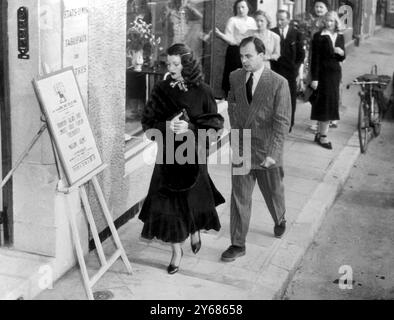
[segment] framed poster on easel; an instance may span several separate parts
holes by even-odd
[[[68,184],[72,185],[99,167],[103,164],[91,129],[78,85],[72,67],[37,78],[34,82],[34,86],[39,99],[42,111],[44,113],[50,131],[60,158]]]
[[[115,262],[118,258],[122,258],[127,270],[131,275],[132,269],[119,237],[100,185],[96,176],[107,167],[102,161],[88,119],[79,87],[72,66],[33,80],[33,85],[42,111],[46,119],[46,125],[42,128],[48,127],[51,139],[55,145],[56,151],[68,183],[68,187],[57,189],[61,192],[68,193],[78,188],[90,229],[94,240],[101,266],[97,273],[90,278],[87,269],[74,213],[70,209],[69,218],[73,239],[87,295],[90,300],[95,299],[91,288]],[[91,181],[117,248],[115,252],[108,260],[105,256],[93,215],[85,185]]]

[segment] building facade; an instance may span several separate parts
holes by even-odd
[[[31,82],[33,78],[70,66],[74,67],[92,129],[103,160],[109,166],[99,177],[110,211],[118,226],[135,217],[147,192],[154,163],[146,158],[154,159],[155,145],[144,139],[140,123],[141,111],[155,82],[163,77],[165,72],[165,48],[176,42],[186,42],[201,60],[206,81],[211,85],[218,99],[222,98],[221,85],[226,44],[209,33],[216,27],[224,29],[226,21],[233,13],[232,2],[225,0],[190,0],[187,7],[182,0],[157,1],[135,0],[1,0],[1,79],[0,83],[2,176],[4,177],[43,124],[40,109]],[[2,235],[0,243],[15,250],[53,257],[56,278],[73,266],[75,259],[68,221],[68,214],[76,215],[85,253],[89,250],[90,237],[78,191],[66,195],[57,191],[59,183],[63,178],[57,167],[49,135],[45,131],[2,191]],[[379,0],[367,1],[346,1],[348,6],[353,5],[353,12],[363,12],[356,19],[352,16],[348,23],[356,30],[355,19],[361,21],[359,29],[361,34],[373,34],[376,22],[376,10]],[[295,16],[311,9],[311,0],[269,0],[263,1],[251,0],[251,8],[266,10],[274,19],[277,8],[286,8]],[[92,191],[90,197],[97,226],[104,240],[109,233]],[[28,37],[20,32],[19,23],[21,10],[28,13],[27,26]],[[140,38],[133,29],[144,28],[147,38]],[[219,109],[227,119],[225,102],[219,102]],[[331,1],[338,8],[341,1]]]

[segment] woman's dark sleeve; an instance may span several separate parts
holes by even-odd
[[[319,79],[320,59],[320,33],[316,33],[313,38],[312,40],[311,49],[312,53],[311,64],[311,71],[312,81],[318,81]]]
[[[166,107],[163,100],[160,96],[160,89],[157,84],[152,91],[151,97],[144,109],[141,122],[142,123],[142,127],[145,132],[150,129],[157,129],[161,131],[163,135],[165,135],[166,129],[166,122],[167,118],[165,113]]]
[[[345,42],[344,37],[342,34],[339,34],[338,37],[338,46],[344,51],[344,55],[343,56],[336,54],[335,55],[337,61],[341,62],[345,60],[346,58]]]
[[[211,129],[218,130],[222,129],[224,124],[224,120],[223,116],[218,113],[217,103],[209,86],[204,85],[204,95],[203,110],[203,114],[195,119],[194,124],[197,128],[206,129]]]

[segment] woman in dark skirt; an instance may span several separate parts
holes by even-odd
[[[191,234],[191,243],[192,251],[196,254],[201,246],[200,230],[220,230],[220,222],[217,214],[216,207],[225,201],[214,185],[208,174],[205,155],[203,161],[198,162],[197,156],[199,148],[206,149],[206,139],[202,143],[195,138],[199,129],[209,130],[216,135],[223,126],[224,119],[217,111],[217,105],[209,86],[204,83],[202,78],[201,67],[190,48],[183,44],[174,44],[167,51],[167,63],[170,77],[157,83],[152,92],[151,98],[144,111],[142,121],[143,129],[148,137],[158,142],[159,150],[148,193],[139,216],[144,223],[142,237],[150,240],[155,238],[172,244],[172,257],[171,262],[167,269],[168,273],[172,274],[178,271],[183,252],[181,245]],[[189,148],[191,139],[191,157],[179,158],[177,147],[185,145],[185,141],[189,141]],[[161,133],[162,139],[157,139],[157,133]]]
[[[314,35],[312,43],[312,51],[311,68],[312,80],[311,87],[316,91],[311,95],[312,110],[311,119],[319,121],[318,130],[315,137],[315,142],[324,148],[328,149],[332,149],[332,144],[327,138],[329,122],[335,120],[339,120],[339,94],[342,71],[340,63],[346,58],[344,38],[343,34],[339,33],[340,22],[337,12],[331,11],[326,14],[324,21],[324,29]]]
[[[224,71],[223,73],[222,88],[224,90],[226,99],[230,88],[229,76],[231,72],[239,68],[242,68],[242,64],[240,58],[240,54],[239,45],[242,39],[246,37],[251,31],[257,30],[257,26],[255,21],[252,17],[248,16],[250,9],[248,2],[245,0],[237,0],[233,5],[234,16],[229,19],[226,26],[225,32],[223,33],[216,27],[216,34],[228,44],[226,52]]]

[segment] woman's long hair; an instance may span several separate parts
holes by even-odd
[[[192,85],[199,86],[203,80],[202,68],[200,63],[196,58],[195,60],[194,54],[190,48],[186,45],[181,43],[176,43],[167,49],[167,55],[174,56],[179,55],[181,59],[181,63],[183,67],[182,71],[182,75],[186,83]]]

